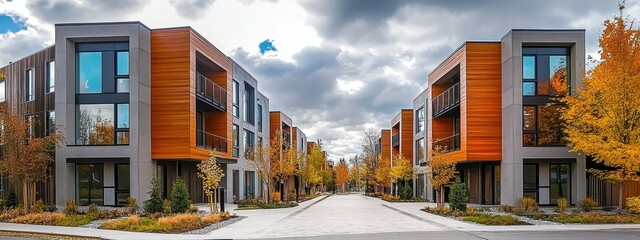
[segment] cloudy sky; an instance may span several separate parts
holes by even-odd
[[[0,65],[5,65],[53,43],[53,24],[69,22],[139,21],[152,28],[183,26],[191,26],[251,72],[258,80],[261,91],[269,96],[272,110],[283,110],[306,134],[310,140],[322,139],[332,159],[351,156],[360,152],[360,137],[365,129],[389,127],[391,118],[402,108],[410,108],[414,97],[425,89],[427,74],[465,40],[498,40],[512,28],[582,28],[587,30],[587,55],[597,55],[597,42],[603,20],[617,14],[617,0],[538,0],[534,1],[484,0],[453,1],[449,0],[420,1],[414,0],[330,0],[315,1],[259,0],[12,0],[0,0]],[[627,13],[633,18],[640,18],[640,0],[627,0]]]

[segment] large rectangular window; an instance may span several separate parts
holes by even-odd
[[[257,128],[258,132],[262,132],[263,122],[263,111],[262,106],[263,105],[259,104],[257,106]]]
[[[129,119],[129,104],[117,104],[117,122],[115,132],[116,130],[116,144],[129,144],[129,130],[130,126]]]
[[[48,93],[54,92],[55,88],[55,62],[53,61],[48,61],[46,65],[46,82],[47,86],[46,91]]]
[[[425,140],[426,139],[422,138],[417,141],[416,142],[416,158],[418,163],[426,162],[425,161],[425,154],[426,156],[425,147]]]
[[[0,79],[0,102],[5,102],[6,100],[6,81],[4,79]]]
[[[558,105],[549,105],[531,106],[525,105],[523,108],[523,146],[565,146],[566,144],[564,129],[563,125],[564,121],[562,120]]]
[[[537,200],[538,198],[538,165],[534,164],[524,164],[523,167],[523,185],[524,195],[525,197],[529,197]]]
[[[102,67],[102,52],[79,52],[77,55],[77,68],[76,93],[102,93],[102,80],[103,82],[102,74],[103,76]]]
[[[560,198],[564,198],[570,201],[570,189],[571,183],[570,170],[571,172],[570,164],[549,164],[549,171],[550,197],[550,204],[557,204],[557,200]]]
[[[238,117],[239,117],[239,85],[237,81],[233,81],[232,89],[233,91],[233,116]]]
[[[246,130],[244,130],[244,137],[243,135],[244,140],[245,148],[249,148],[254,146],[255,144],[255,136],[253,132]]]
[[[76,164],[76,202],[81,206],[86,206],[92,204],[92,203],[100,206],[104,204],[104,192],[103,188],[104,180],[103,164]]]
[[[102,145],[129,144],[129,104],[79,104],[76,110],[76,145]]]
[[[26,71],[26,101],[31,101],[35,100],[35,77],[33,68]]]
[[[115,190],[116,196],[116,205],[122,206],[127,204],[127,199],[130,195],[130,164],[116,164],[116,172],[115,176],[116,182]]]
[[[538,48],[532,47],[525,47],[523,50],[522,64],[523,96],[564,96],[568,94],[569,86],[569,52],[568,48],[554,47],[542,47]]]
[[[47,126],[47,133],[50,134],[54,133],[56,129],[55,122],[55,111],[47,111],[47,123],[46,128]]]
[[[232,154],[234,157],[238,157],[239,153],[239,129],[238,125],[234,124],[233,123],[232,134],[232,144],[233,150]]]
[[[420,108],[420,109],[416,111],[416,132],[420,132],[424,131],[425,127],[425,115],[424,108]]]

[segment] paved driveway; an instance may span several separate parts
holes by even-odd
[[[384,206],[378,202],[358,194],[351,194],[347,195],[333,195],[306,208],[298,211],[264,228],[248,237],[255,238],[298,237],[318,236],[325,235],[362,234],[402,232],[431,231],[441,231],[446,229],[438,225],[415,218]]]

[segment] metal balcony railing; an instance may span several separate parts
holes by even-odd
[[[283,145],[288,147],[289,146],[291,145],[291,134],[285,131],[283,131],[282,135],[283,137],[282,142],[283,140]]]
[[[433,144],[440,147],[444,152],[448,152],[455,151],[460,149],[460,133],[440,139],[437,139]]]
[[[226,111],[227,103],[227,91],[223,88],[206,77],[200,73],[197,73],[196,90],[196,94],[199,98],[223,111]]]
[[[227,139],[223,137],[210,133],[201,130],[197,130],[196,133],[196,144],[198,147],[215,150],[221,152],[227,152]]]
[[[400,144],[400,135],[401,134],[397,133],[392,136],[392,146],[395,147],[399,146]]]
[[[443,92],[437,96],[432,100],[432,113],[433,117],[437,117],[460,104],[460,84],[456,83],[448,89]]]

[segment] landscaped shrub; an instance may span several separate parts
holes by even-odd
[[[31,211],[35,213],[43,212],[44,211],[46,207],[42,199],[38,199],[32,208]]]
[[[475,215],[469,216],[464,217],[463,220],[480,224],[487,225],[528,225],[528,224],[520,221],[516,218],[510,215],[499,215],[483,213],[476,213]]]
[[[13,208],[9,209],[4,209],[0,215],[0,221],[4,222],[25,214],[23,210],[20,208]]]
[[[589,197],[585,197],[585,198],[581,200],[581,205],[582,209],[586,212],[591,212],[594,208],[599,206],[599,202],[598,201],[594,199]]]
[[[461,183],[459,178],[456,178],[455,182],[452,185],[450,189],[449,198],[449,205],[452,210],[465,211],[467,207],[467,203],[469,199],[467,194],[467,190],[465,184]]]
[[[144,201],[143,206],[145,213],[160,213],[164,211],[163,202],[163,187],[160,181],[158,180],[156,175],[153,175],[151,182],[151,190],[147,193],[150,197],[148,200]]]
[[[89,215],[94,215],[94,216],[98,215],[100,211],[97,206],[96,204],[92,203],[90,203],[85,213]]]
[[[8,208],[14,208],[18,206],[18,200],[17,193],[12,189],[10,189],[7,194],[6,198],[4,202],[4,206]]]
[[[120,230],[142,232],[167,232],[165,226],[160,225],[157,220],[149,218],[142,218],[138,215],[132,215],[127,218],[120,220],[116,220],[108,221],[102,224],[99,228],[114,230]]]
[[[170,214],[172,212],[171,207],[171,201],[167,199],[163,200],[163,210],[162,212],[166,214]]]
[[[410,200],[412,197],[412,187],[407,184],[405,184],[400,190],[398,193],[400,199],[405,200]]]
[[[381,199],[389,202],[398,202],[400,199],[400,197],[388,194],[382,194],[382,195]]]
[[[591,224],[636,224],[640,223],[640,215],[630,214],[614,214],[592,213],[575,213],[571,214],[544,215],[534,217],[535,219],[544,220],[567,224],[568,223]]]
[[[518,207],[520,211],[531,213],[535,213],[539,211],[539,208],[537,203],[535,199],[526,197],[524,197],[519,200],[519,205]]]
[[[563,213],[569,208],[569,204],[566,198],[558,198],[557,201],[557,206],[555,210],[555,211],[559,213]]]
[[[137,200],[136,198],[128,197],[126,201],[127,201],[126,205],[125,206],[125,212],[127,212],[129,214],[133,214],[137,213],[138,206],[137,205]]]
[[[202,228],[214,223],[216,223],[227,219],[231,217],[227,212],[216,214],[212,214],[203,216],[189,213],[179,214],[163,217],[157,219],[151,218],[143,218],[138,215],[133,215],[125,219],[114,220],[103,223],[100,228],[106,229],[142,232],[153,232],[176,233],[180,233]]]
[[[516,213],[518,211],[517,207],[508,205],[501,205],[498,207],[498,211],[506,213]]]
[[[281,200],[280,196],[280,192],[273,192],[270,197],[272,198],[270,198],[272,202],[280,202]]]
[[[627,207],[629,213],[638,214],[640,214],[640,197],[630,197],[626,199],[626,203]]]
[[[72,215],[78,213],[78,207],[74,199],[69,199],[67,201],[66,199],[64,213],[67,215]]]
[[[184,213],[188,211],[191,204],[189,193],[187,189],[186,183],[180,177],[174,182],[174,186],[171,193],[171,213]]]
[[[30,213],[30,214],[19,216],[10,220],[9,222],[14,223],[32,224],[41,225],[54,225],[55,222],[62,219],[66,216],[64,213]]]

